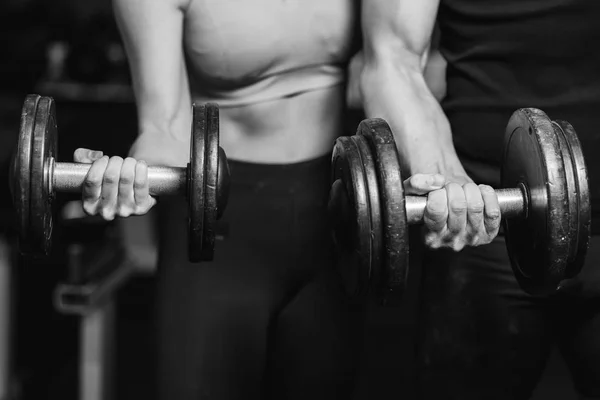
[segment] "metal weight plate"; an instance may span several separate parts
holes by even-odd
[[[569,229],[567,237],[567,242],[568,250],[566,262],[567,267],[572,260],[577,246],[578,232],[578,203],[576,194],[577,186],[573,169],[573,163],[570,150],[561,127],[552,121],[553,128],[560,147],[561,155],[564,168],[566,189],[566,204],[568,208],[568,213],[563,217],[568,219]],[[564,274],[568,274],[566,269]]]
[[[362,296],[368,292],[371,270],[371,215],[364,170],[358,148],[350,137],[341,137],[336,140],[332,157],[332,184],[329,202],[329,210],[337,259],[337,265],[347,294],[352,297]]]
[[[51,169],[57,154],[57,132],[56,111],[53,99],[49,97],[40,97],[35,114],[35,126],[33,132],[30,171],[30,231],[29,235],[30,251],[32,255],[46,255],[50,252],[53,226],[53,212],[54,192],[51,186]]]
[[[230,173],[229,166],[226,154],[223,149],[219,146],[217,181],[217,219],[221,218],[227,206],[229,197],[230,181]]]
[[[382,285],[382,277],[383,241],[383,230],[381,216],[381,210],[379,196],[379,189],[377,179],[377,171],[373,155],[365,137],[361,135],[355,135],[351,137],[358,148],[366,182],[369,203],[371,224],[371,243],[372,249],[371,253],[370,284],[377,291]]]
[[[188,244],[189,260],[192,262],[198,262],[202,260],[202,254],[204,227],[205,185],[204,179],[206,152],[205,148],[207,137],[207,122],[206,107],[202,105],[194,105],[192,109],[193,116],[192,121],[192,128],[190,152],[190,162],[188,165],[188,199],[189,208],[188,225]]]
[[[218,203],[219,157],[219,112],[218,105],[213,103],[208,103],[205,105],[206,111],[206,129],[205,152],[205,159],[204,180],[205,184],[204,193],[205,198],[204,203],[203,240],[201,255],[201,260],[206,261],[212,261],[214,256],[215,238],[215,229],[218,213]]]
[[[17,214],[17,221],[19,225],[19,246],[22,253],[29,253],[30,213],[30,183],[31,171],[30,166],[31,160],[33,132],[35,127],[35,116],[40,95],[28,95],[25,100],[22,109],[20,124],[19,136],[16,150],[12,158],[10,174],[10,186],[14,208]]]
[[[575,276],[581,271],[589,245],[591,230],[591,211],[587,170],[581,146],[574,128],[567,121],[552,121],[560,141],[568,190],[570,225],[570,241],[568,263],[565,273],[565,278],[571,278]]]
[[[405,206],[405,201],[399,156],[391,129],[383,119],[375,118],[362,121],[359,125],[357,133],[365,137],[372,151],[377,172],[379,193],[379,201],[381,209],[381,218],[383,229],[383,265],[381,281],[382,281],[380,296],[384,302],[388,301],[390,293],[394,292],[401,296],[406,286],[409,264],[409,232]]]
[[[560,143],[553,125],[545,113],[536,109],[529,108],[517,110],[510,119],[505,132],[503,161],[501,172],[502,187],[516,187],[522,182],[528,189],[529,205],[526,218],[503,219],[506,235],[506,243],[513,270],[520,285],[528,293],[541,295],[553,293],[565,276],[570,242],[569,199],[567,181]]]

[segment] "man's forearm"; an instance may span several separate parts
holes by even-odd
[[[367,117],[382,117],[389,123],[393,131],[406,175],[417,173],[438,173],[454,175],[464,173],[453,145],[449,123],[439,104],[428,88],[420,65],[409,66],[392,59],[384,60],[366,61],[360,77],[360,84],[364,107]]]

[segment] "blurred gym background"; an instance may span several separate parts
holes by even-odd
[[[125,55],[113,18],[109,0],[3,0],[0,4],[0,214],[0,400],[54,399],[71,400],[153,398],[153,263],[155,256],[147,219],[140,218],[125,234],[113,225],[83,218],[63,218],[55,225],[53,252],[44,260],[26,260],[16,254],[16,224],[8,183],[8,165],[17,141],[21,106],[26,94],[36,93],[56,99],[59,133],[59,160],[70,161],[75,147],[99,149],[110,155],[125,155],[136,133],[136,114]],[[372,305],[367,319],[365,349],[356,398],[373,399],[392,396],[397,399],[412,399],[410,361],[413,347],[411,339],[416,291],[414,287],[402,309],[383,309]],[[78,283],[78,268],[94,259],[106,259],[107,254],[112,256],[124,254],[137,271],[103,301],[76,312],[63,309],[55,303],[55,294],[60,285]],[[575,398],[567,372],[559,358],[553,357],[535,399]],[[59,195],[56,204],[62,210],[77,197]],[[361,117],[360,113],[348,113],[348,127],[354,127]]]
[[[55,241],[51,256],[42,260],[24,260],[15,253],[15,222],[8,185],[8,165],[17,140],[21,105],[27,93],[36,93],[55,97],[59,130],[59,159],[69,161],[76,146],[102,149],[108,154],[125,154],[136,133],[136,117],[125,56],[112,15],[109,0],[70,1],[66,0],[3,0],[0,4],[0,49],[0,162],[1,168],[0,211],[0,399],[105,399],[151,397],[153,388],[143,382],[151,382],[151,339],[150,312],[152,308],[151,279],[138,274],[126,283],[126,297],[102,303],[100,312],[92,309],[71,313],[59,309],[53,300],[59,284],[74,281],[77,267],[108,247],[116,254],[122,244],[108,241],[112,227],[108,224],[74,220],[56,223],[53,237]],[[75,198],[59,195],[56,202],[59,209]],[[110,364],[110,354],[120,354]]]

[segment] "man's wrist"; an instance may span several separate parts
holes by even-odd
[[[418,173],[431,174],[440,174],[446,177],[454,177],[461,178],[468,177],[464,168],[458,157],[453,149],[449,150],[439,149],[433,152],[431,148],[426,149],[428,150],[413,151],[411,156],[407,156],[407,159],[403,162],[407,177]]]

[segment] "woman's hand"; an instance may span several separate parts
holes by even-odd
[[[143,161],[129,157],[125,159],[118,156],[108,157],[100,151],[79,148],[74,153],[74,162],[92,164],[86,176],[82,189],[83,210],[89,215],[99,215],[104,219],[109,221],[117,217],[127,217],[133,215],[142,215],[146,213],[156,204],[156,200],[149,193],[148,173],[147,164]]]

